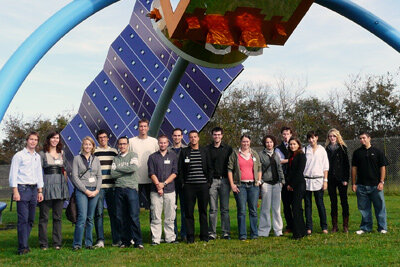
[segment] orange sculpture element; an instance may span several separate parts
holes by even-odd
[[[150,17],[150,18],[155,20],[155,22],[157,22],[161,19],[162,19],[161,13],[160,13],[159,9],[155,8],[146,16]]]
[[[240,45],[247,47],[258,47],[263,48],[267,47],[266,41],[262,32],[262,20],[256,17],[249,13],[246,12],[236,17],[236,25],[240,28],[241,32],[240,41]]]
[[[282,36],[287,36],[286,30],[285,29],[283,25],[281,24],[276,24],[274,25],[277,33]]]
[[[222,45],[226,45],[229,46],[234,45],[234,41],[231,33],[229,29],[229,25],[228,21],[224,16],[220,15],[216,15],[212,14],[214,15],[206,15],[203,21],[208,30],[207,36],[206,39],[206,43]]]
[[[199,20],[197,17],[187,17],[186,20],[188,27],[187,29],[189,30],[200,29],[201,27]]]

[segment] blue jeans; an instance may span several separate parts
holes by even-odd
[[[180,208],[181,216],[181,224],[180,235],[182,240],[184,240],[186,238],[187,234],[186,228],[185,211],[185,200],[183,190],[181,183],[175,183],[176,199],[176,205],[178,205],[178,197],[179,199]],[[178,233],[177,216],[176,216],[174,224],[174,228],[175,234],[178,238]]]
[[[230,223],[229,208],[230,186],[229,181],[226,177],[222,179],[214,179],[210,189],[209,190],[210,199],[209,204],[210,202],[209,217],[209,228],[208,232],[209,236],[216,238],[216,233],[218,213],[218,199],[219,197],[221,216],[221,227],[223,236],[230,236]]]
[[[116,210],[116,214],[118,223],[119,236],[121,237],[122,244],[129,246],[132,238],[135,243],[135,246],[141,245],[143,244],[139,217],[140,208],[139,203],[139,197],[138,193],[136,189],[126,188],[121,188],[117,187],[115,190]]]
[[[22,252],[25,249],[29,248],[28,242],[29,236],[34,222],[37,200],[37,186],[18,185],[18,191],[20,195],[20,201],[17,201],[17,210],[18,220],[17,224],[18,238],[18,252]]]
[[[75,189],[77,208],[77,221],[75,227],[73,245],[73,247],[82,247],[82,238],[85,231],[85,246],[89,247],[93,245],[92,233],[94,222],[94,215],[99,196],[99,194],[92,198],[87,197],[86,194],[77,189]],[[91,191],[95,191],[97,189],[94,187],[87,187],[85,188]]]
[[[376,186],[371,186],[357,185],[357,192],[356,190],[358,208],[362,216],[362,220],[360,225],[360,229],[364,231],[368,232],[372,231],[373,222],[372,218],[371,203],[372,201],[375,211],[375,215],[377,220],[378,226],[378,231],[387,230],[386,209],[385,204],[384,195],[383,191],[379,191]]]
[[[257,210],[257,206],[259,195],[259,187],[252,185],[242,184],[237,186],[241,192],[233,194],[235,198],[237,207],[237,216],[239,232],[239,239],[247,239],[246,214],[246,201],[249,209],[250,233],[250,238],[258,238],[258,232],[257,223],[258,219]]]
[[[94,219],[95,229],[97,237],[97,241],[104,240],[103,216],[104,204],[104,200],[106,201],[108,213],[110,218],[111,231],[112,237],[112,243],[117,244],[120,240],[120,238],[117,229],[117,222],[115,206],[115,197],[114,188],[102,188],[99,193],[99,196]]]

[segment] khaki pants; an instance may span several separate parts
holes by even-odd
[[[174,222],[176,215],[176,211],[175,192],[163,194],[161,197],[157,192],[151,192],[150,196],[151,200],[151,204],[150,208],[151,212],[151,225],[152,241],[155,243],[160,243],[161,239],[162,229],[162,212],[164,209],[164,228],[165,240],[167,243],[172,242],[176,240],[176,236],[174,230]]]

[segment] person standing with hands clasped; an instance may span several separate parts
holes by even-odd
[[[162,227],[162,213],[164,209],[164,225],[165,241],[168,243],[177,243],[176,236],[174,230],[174,224],[176,213],[176,206],[174,180],[177,175],[177,157],[175,153],[168,150],[169,139],[165,134],[158,137],[159,151],[156,152],[150,155],[148,161],[148,165],[149,175],[153,183],[150,194],[151,202],[151,221],[152,245],[159,245],[161,241]]]
[[[382,234],[387,234],[387,225],[386,210],[383,190],[386,176],[386,168],[388,162],[383,152],[371,145],[371,138],[369,133],[363,131],[359,136],[361,147],[354,151],[352,161],[352,169],[351,173],[353,186],[352,189],[355,193],[356,191],[358,208],[362,216],[362,220],[360,225],[360,229],[355,232],[359,235],[372,231],[373,222],[372,218],[371,203],[374,205],[375,213],[378,225],[378,232]]]
[[[71,180],[75,188],[77,208],[77,221],[75,227],[73,243],[73,250],[79,250],[82,245],[82,239],[85,231],[85,247],[88,249],[93,249],[93,244],[92,231],[94,224],[94,215],[96,206],[98,201],[99,193],[102,184],[101,167],[99,159],[93,155],[95,148],[95,141],[90,137],[88,136],[83,138],[81,148],[81,154],[74,157],[72,169],[72,176]]]
[[[10,169],[9,183],[13,190],[13,200],[17,202],[17,208],[18,220],[17,224],[18,238],[18,255],[26,254],[30,252],[28,241],[29,237],[34,221],[37,202],[43,202],[43,176],[40,155],[35,150],[38,143],[39,136],[37,132],[30,132],[26,139],[26,146],[23,150],[18,152],[13,156]]]

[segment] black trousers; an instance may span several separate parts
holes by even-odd
[[[288,191],[287,189],[287,185],[283,185],[282,189],[281,194],[282,199],[284,216],[286,221],[286,229],[289,230],[293,230],[294,223],[293,220],[293,205],[292,207],[293,199],[293,191]]]
[[[49,216],[49,212],[50,208],[52,209],[53,225],[52,231],[53,245],[61,247],[62,245],[62,216],[64,200],[60,199],[56,199],[52,200],[46,200],[42,201],[39,205],[40,209],[39,222],[39,241],[40,247],[48,247],[47,228]]]
[[[291,205],[293,213],[293,228],[291,228],[293,233],[293,237],[296,238],[300,238],[306,235],[306,226],[305,226],[303,210],[302,203],[305,196],[306,188],[305,183],[298,186],[296,186],[292,192],[292,200]]]
[[[333,179],[329,179],[328,184],[328,191],[331,203],[331,216],[333,217],[338,215],[337,190],[338,188],[342,210],[342,214],[343,218],[349,216],[349,207],[348,202],[347,191],[348,185],[344,186],[341,181],[338,181]]]
[[[207,211],[207,207],[209,200],[209,188],[207,183],[202,184],[185,184],[183,190],[186,203],[185,208],[185,217],[187,233],[187,238],[188,242],[194,242],[194,209],[197,198],[198,204],[199,215],[200,227],[200,239],[203,241],[208,241],[208,230]]]

